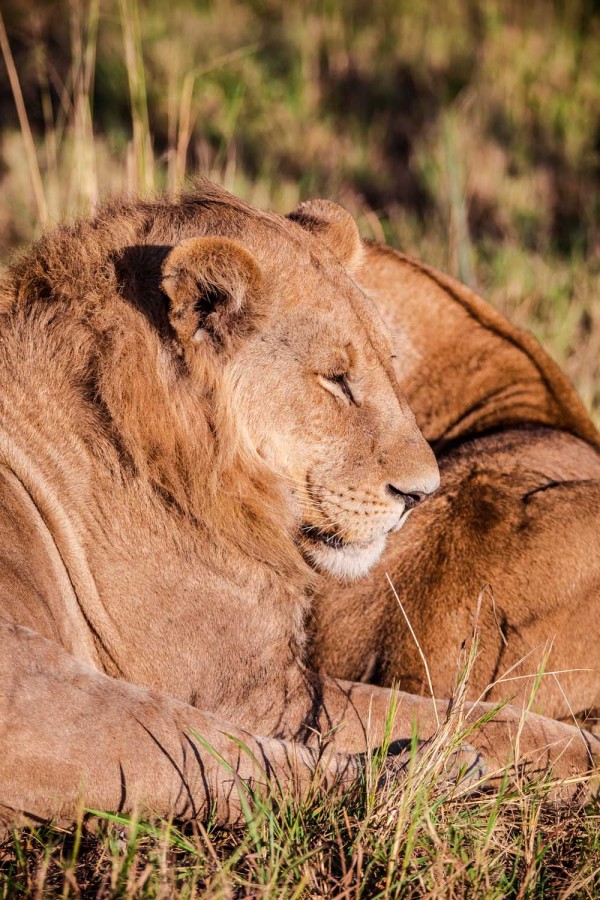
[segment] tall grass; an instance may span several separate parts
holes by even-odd
[[[115,816],[81,822],[70,832],[58,828],[15,831],[0,847],[0,897],[32,896],[211,897],[311,898],[408,897],[462,898],[468,896],[492,898],[521,897],[596,897],[600,886],[599,812],[574,813],[566,820],[547,810],[534,793],[519,797],[506,793],[495,799],[452,800],[423,789],[414,798],[411,815],[398,832],[366,816],[360,799],[341,805],[325,798],[307,807],[267,807],[255,814],[250,826],[227,832],[198,826],[183,830],[168,822],[155,825]]]
[[[128,159],[129,183],[139,193],[146,194],[155,188],[152,137],[150,130],[144,65],[142,56],[140,18],[137,0],[119,0],[126,64],[130,95],[132,116],[133,141]]]
[[[41,226],[45,226],[48,220],[48,209],[33,137],[29,122],[17,71],[14,62],[2,16],[0,10],[0,49],[1,49],[14,98],[25,151],[38,213]]]

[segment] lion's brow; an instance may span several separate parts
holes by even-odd
[[[390,340],[383,324],[379,325],[377,318],[373,315],[374,307],[370,299],[360,286],[355,284],[355,290],[350,293],[349,300],[351,306],[365,331],[369,344],[375,353],[378,359],[395,383],[395,374],[392,378],[393,369],[391,365],[392,347]]]

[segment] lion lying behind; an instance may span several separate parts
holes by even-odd
[[[240,815],[234,775],[259,785],[274,775],[282,790],[306,794],[318,767],[325,784],[348,786],[360,778],[364,750],[381,742],[390,691],[315,674],[303,666],[308,595],[314,569],[356,578],[382,553],[388,533],[401,526],[407,511],[438,487],[437,466],[396,383],[388,337],[373,307],[348,274],[361,256],[356,227],[344,210],[323,202],[306,206],[287,219],[253,209],[206,182],[178,202],[114,203],[89,220],[53,231],[18,261],[0,290],[0,804],[7,819],[22,813],[34,819],[73,816],[80,799],[88,807],[129,812],[140,805],[161,816],[206,817],[212,808],[223,823]],[[489,770],[508,762],[517,730],[522,761],[533,771],[555,761],[557,776],[587,771],[600,757],[598,741],[567,726],[529,715],[521,732],[519,712],[509,708],[474,735]],[[391,739],[406,743],[415,720],[422,739],[435,730],[435,707],[431,700],[402,693]],[[324,756],[319,736],[326,733],[329,741]]]
[[[428,662],[435,695],[446,696],[453,682],[458,646],[471,633],[478,596],[487,583],[479,618],[480,638],[478,661],[471,679],[472,695],[497,699],[520,693],[526,699],[534,682],[525,676],[536,672],[546,655],[545,675],[535,699],[536,707],[559,719],[600,709],[600,437],[571,385],[533,337],[514,327],[476,295],[452,279],[389,248],[369,244],[359,276],[398,344],[393,367],[425,436],[434,446],[441,470],[441,491],[396,535],[392,535],[383,558],[366,581],[347,586],[324,582],[316,608],[314,663],[330,674],[387,685],[397,682],[407,691],[428,692],[421,655],[384,573],[388,573]]]

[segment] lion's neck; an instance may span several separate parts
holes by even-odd
[[[71,483],[56,491],[48,472],[37,466],[23,446],[10,446],[5,433],[0,437],[0,456],[24,487],[38,513],[40,525],[49,536],[67,577],[48,586],[46,605],[57,628],[41,632],[50,638],[61,632],[65,616],[78,619],[85,637],[80,643],[74,638],[68,650],[112,675],[212,709],[231,707],[231,714],[240,715],[240,697],[253,697],[264,692],[265,682],[301,652],[307,602],[301,575],[291,579],[261,555],[260,546],[217,540],[191,520],[175,516],[146,484],[137,480],[118,482],[94,465],[84,478],[84,467],[71,471]],[[233,683],[230,675],[220,677],[219,672],[238,672]],[[29,624],[38,631],[35,611]],[[223,659],[223,646],[231,659]]]

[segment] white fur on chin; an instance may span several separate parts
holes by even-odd
[[[333,548],[323,544],[315,544],[311,542],[305,546],[305,552],[315,569],[324,573],[330,574],[335,577],[350,580],[356,580],[366,576],[372,567],[379,561],[386,544],[386,536],[384,535],[365,545],[347,545],[341,548]]]

